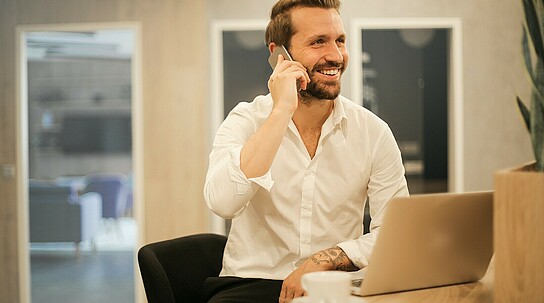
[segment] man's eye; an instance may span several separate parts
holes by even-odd
[[[326,42],[322,39],[317,39],[319,40],[316,40],[312,43],[315,44],[322,44]]]

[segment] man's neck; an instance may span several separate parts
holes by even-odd
[[[299,101],[299,104],[292,118],[300,133],[301,132],[307,131],[314,130],[312,131],[320,130],[322,126],[332,112],[334,105],[334,100],[313,100],[309,102],[305,102]]]

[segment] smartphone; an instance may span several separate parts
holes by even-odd
[[[269,64],[271,65],[272,69],[274,69],[277,63],[279,53],[280,54],[282,54],[285,60],[290,60],[290,61],[294,60],[292,58],[285,47],[282,45],[278,45],[271,54],[268,60]]]

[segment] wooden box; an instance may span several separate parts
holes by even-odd
[[[527,169],[530,165],[519,168],[496,172],[495,177],[494,216],[495,279],[494,291],[495,303],[511,303],[515,302],[532,303],[544,303],[544,173],[532,172]]]

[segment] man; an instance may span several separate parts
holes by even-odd
[[[224,218],[234,218],[224,254],[223,267],[219,278],[208,279],[206,286],[212,302],[288,302],[305,294],[299,282],[304,273],[327,270],[356,270],[367,265],[387,203],[392,197],[408,194],[400,152],[390,130],[385,123],[367,110],[340,96],[340,79],[347,66],[349,56],[346,48],[345,33],[339,13],[340,0],[280,0],[272,9],[270,22],[266,31],[266,39],[270,52],[284,44],[294,61],[286,60],[281,54],[268,83],[270,95],[256,97],[252,103],[241,103],[234,108],[219,129],[215,139],[204,191],[207,204],[213,212]],[[364,206],[368,196],[372,220],[370,233],[363,235],[362,226]]]

